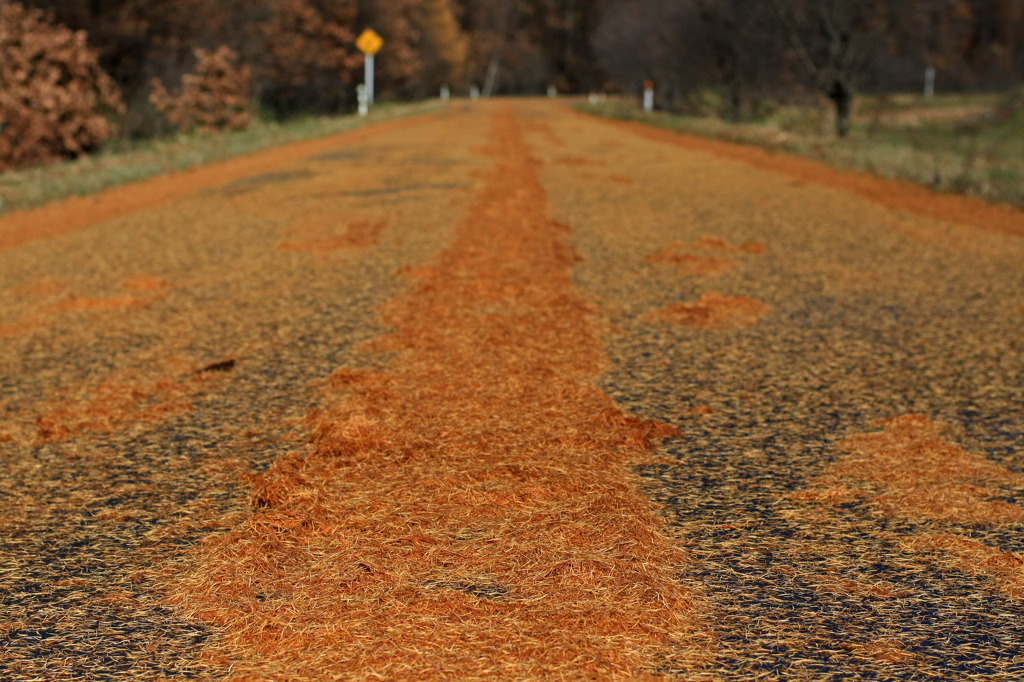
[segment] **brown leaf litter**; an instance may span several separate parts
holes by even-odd
[[[328,382],[325,406],[308,417],[312,449],[281,456],[266,474],[253,476],[255,509],[247,521],[202,545],[186,568],[171,566],[165,578],[170,602],[181,612],[221,628],[220,646],[211,655],[233,664],[238,679],[308,679],[370,677],[467,679],[655,676],[659,665],[670,663],[678,669],[703,658],[705,644],[690,592],[679,581],[687,559],[661,528],[629,465],[646,457],[661,439],[679,434],[673,427],[628,416],[592,383],[604,367],[603,351],[590,309],[574,292],[569,270],[578,257],[562,241],[563,228],[548,219],[535,163],[511,114],[503,111],[493,124],[491,157],[499,160],[452,244],[431,268],[417,268],[411,292],[390,302],[381,315],[396,331],[366,349],[398,351],[387,371],[339,369]]]

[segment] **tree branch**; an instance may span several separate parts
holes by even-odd
[[[817,84],[819,88],[827,90],[830,85],[818,66],[814,61],[801,36],[796,22],[791,16],[785,0],[771,0],[771,5],[782,26],[793,49],[804,68]]]

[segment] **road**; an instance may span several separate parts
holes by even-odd
[[[811,678],[1024,677],[1024,218],[1024,214],[775,155],[587,117],[554,100],[455,102],[445,111],[268,152],[0,220],[0,677],[7,679],[345,679],[356,678],[547,679],[564,677]]]

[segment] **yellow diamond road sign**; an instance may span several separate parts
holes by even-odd
[[[356,45],[364,54],[371,55],[375,55],[380,49],[384,42],[381,36],[371,29],[365,29],[356,41]]]

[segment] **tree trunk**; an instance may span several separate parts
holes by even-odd
[[[846,137],[850,132],[853,95],[852,91],[842,80],[836,80],[828,93],[828,97],[832,100],[835,106],[836,114],[836,127],[837,135],[841,138]]]
[[[492,55],[485,78],[483,93],[483,98],[489,98],[494,95],[497,87],[501,63],[505,46],[511,27],[516,7],[516,0],[507,0],[497,44]]]

